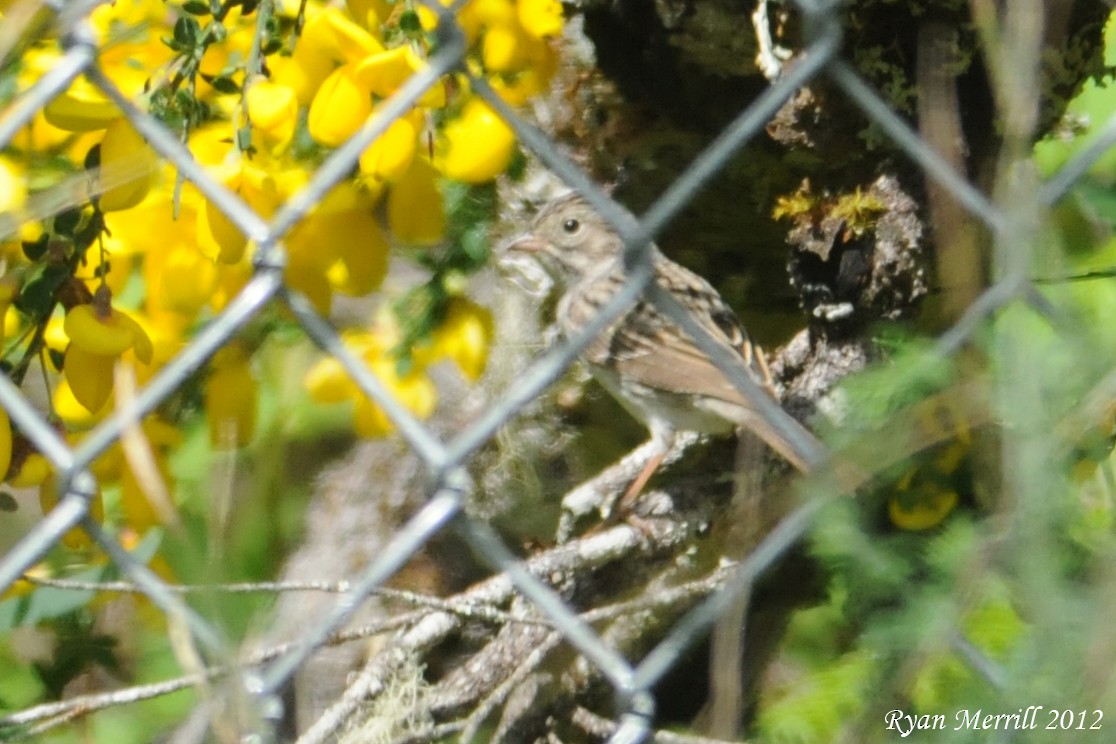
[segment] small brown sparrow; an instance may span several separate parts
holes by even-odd
[[[640,476],[632,483],[624,499],[634,498],[661,462],[679,430],[707,434],[725,434],[742,427],[754,433],[800,470],[810,470],[810,458],[756,414],[751,402],[682,329],[646,299],[641,299],[585,347],[581,356],[596,379],[650,431],[652,439],[659,444]],[[622,259],[624,243],[615,230],[579,194],[569,194],[551,201],[536,215],[528,231],[509,242],[508,251],[536,256],[563,291],[556,310],[558,328],[568,338],[575,336],[617,292],[627,277]],[[777,398],[762,351],[752,344],[735,314],[707,281],[664,256],[653,244],[649,249],[654,266],[654,282],[680,302],[703,328],[738,355],[754,378],[772,398]],[[798,434],[816,444],[804,428]]]

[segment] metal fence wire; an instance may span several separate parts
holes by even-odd
[[[265,308],[277,304],[286,307],[305,333],[326,354],[336,358],[363,393],[380,406],[429,474],[429,496],[365,570],[354,576],[325,616],[305,619],[305,635],[276,654],[235,671],[219,670],[258,720],[242,728],[243,741],[270,741],[282,709],[279,695],[308,660],[343,627],[359,605],[381,587],[438,533],[452,529],[500,575],[476,591],[473,612],[487,599],[506,601],[512,589],[529,603],[503,617],[540,623],[555,634],[535,650],[542,656],[559,641],[573,647],[613,691],[615,717],[595,733],[614,742],[641,742],[656,733],[656,701],[652,691],[691,646],[773,565],[805,537],[830,499],[810,498],[792,510],[742,558],[717,575],[703,600],[676,620],[636,663],[625,657],[556,586],[554,574],[563,568],[559,553],[521,560],[489,525],[464,515],[463,507],[474,485],[465,469],[477,452],[570,369],[591,339],[649,289],[648,245],[745,144],[760,136],[784,104],[808,85],[822,81],[845,97],[936,184],[984,227],[1001,254],[1023,251],[1035,212],[1057,204],[1116,140],[1116,116],[1101,126],[1096,143],[1022,197],[991,196],[943,158],[852,65],[842,47],[841,3],[795,0],[807,42],[793,62],[721,131],[638,219],[632,219],[558,144],[506,103],[466,62],[466,33],[457,20],[460,3],[428,6],[437,16],[435,53],[378,109],[379,114],[330,154],[301,191],[266,220],[196,161],[175,132],[131,102],[100,68],[87,17],[100,2],[80,0],[52,5],[52,23],[63,52],[57,64],[11,102],[0,121],[0,143],[9,143],[34,116],[81,75],[106,95],[160,155],[168,160],[256,246],[251,278],[230,303],[139,391],[130,403],[112,412],[76,445],[70,445],[10,378],[0,375],[0,401],[14,425],[56,469],[60,502],[0,559],[0,587],[11,587],[76,525],[87,532],[119,569],[207,659],[221,661],[236,657],[220,630],[90,516],[90,502],[98,488],[90,466],[134,424],[158,408]],[[401,404],[306,298],[286,284],[284,237],[354,168],[359,156],[446,74],[463,74],[474,91],[511,126],[522,145],[568,186],[583,194],[622,235],[631,265],[629,281],[581,335],[555,344],[536,360],[469,427],[442,437]],[[1016,304],[1039,304],[1035,285],[1007,261],[998,277],[939,339],[940,355],[952,355],[997,311]],[[623,540],[607,530],[578,543],[580,560],[602,560],[647,538],[623,529]],[[0,718],[5,733],[27,735],[24,726],[50,718],[81,715],[64,701]],[[406,634],[438,633],[429,626],[457,622],[466,609],[443,611],[430,607],[388,645],[407,648]],[[346,693],[350,714],[360,699],[377,694],[375,670],[366,668]],[[689,331],[698,327],[683,310],[653,297],[662,312]],[[995,686],[1003,676],[975,651],[969,659]],[[716,359],[721,349],[699,329],[694,334],[700,347]],[[756,385],[742,369],[725,369],[742,388]],[[761,414],[778,424],[787,414],[774,402]],[[345,714],[335,709],[319,728],[330,733]],[[439,729],[431,728],[413,738],[435,737]],[[204,683],[196,676],[183,685]]]

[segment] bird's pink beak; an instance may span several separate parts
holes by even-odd
[[[533,235],[526,233],[511,240],[506,246],[506,250],[510,251],[528,253],[537,253],[543,251],[546,246],[545,241],[541,240]]]

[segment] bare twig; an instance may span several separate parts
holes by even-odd
[[[614,734],[618,728],[618,724],[582,707],[577,707],[573,712],[572,721],[576,726],[592,736],[599,738],[606,738]],[[653,733],[652,741],[658,744],[730,744],[725,740],[681,734],[660,730]],[[738,740],[733,740],[736,744],[740,744]]]
[[[499,574],[454,597],[444,599],[393,589],[376,590],[379,596],[401,600],[422,608],[377,622],[331,635],[326,644],[337,645],[407,628],[390,649],[414,655],[437,644],[466,620],[554,628],[545,618],[500,610],[515,595],[514,587],[505,574]],[[176,692],[229,673],[235,668],[251,668],[285,655],[296,644],[287,642],[246,654],[235,666],[213,666],[204,671],[148,685],[140,685],[108,693],[85,695],[29,708],[0,718],[0,727],[14,727],[42,721],[47,729],[68,722],[71,718]],[[541,576],[559,576],[587,571],[636,552],[677,543],[682,533],[671,528],[663,531],[657,544],[648,544],[644,535],[631,526],[621,525],[604,532],[588,536],[538,555],[527,563],[529,571]],[[589,611],[582,617],[592,623],[620,616],[626,613],[684,601],[709,593],[725,579],[727,569],[723,567],[711,575],[658,594]],[[390,672],[398,658],[393,652],[383,659],[374,658],[346,694],[346,702],[322,722],[322,729],[336,730],[367,696],[374,694],[383,678],[374,676]],[[219,585],[170,586],[170,590],[181,593],[223,591],[238,593],[284,591],[347,591],[346,582],[263,582]],[[94,582],[36,577],[27,578],[38,585],[62,589],[143,593],[131,582]],[[306,734],[305,742],[320,740]]]

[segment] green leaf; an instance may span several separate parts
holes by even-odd
[[[157,528],[153,528],[148,530],[140,541],[133,549],[129,551],[132,557],[137,561],[145,565],[148,564],[155,555],[163,540],[163,531]]]
[[[208,2],[201,0],[188,0],[182,5],[182,9],[189,14],[199,16],[207,16],[211,14],[211,9]]]
[[[224,94],[235,94],[240,92],[240,86],[230,77],[224,75],[220,75],[215,77],[206,79],[217,92]]]
[[[460,239],[459,245],[464,256],[468,258],[468,262],[464,269],[469,270],[474,270],[484,266],[490,255],[488,223],[478,223],[465,230]]]
[[[182,112],[187,115],[194,111],[196,103],[196,99],[191,92],[185,89],[179,89],[174,96],[174,104]]]
[[[184,49],[192,49],[196,47],[200,34],[200,27],[197,21],[193,18],[189,16],[182,16],[176,22],[173,31],[173,40]]]
[[[104,216],[98,207],[94,211],[90,218],[74,235],[75,247],[84,260],[84,253],[102,233],[107,231],[104,221]]]
[[[183,53],[189,51],[172,38],[167,36],[160,36],[160,41],[174,52],[179,53]]]
[[[8,599],[0,603],[0,631],[9,630],[16,627],[35,625],[45,620],[60,617],[84,606],[92,600],[96,593],[91,590],[74,590],[49,587],[37,587],[28,594]],[[68,578],[80,581],[103,581],[108,567],[101,566],[76,573]]]
[[[516,147],[513,152],[512,158],[506,171],[507,176],[513,181],[517,182],[522,180],[526,173],[528,162],[526,157],[521,148]]]
[[[208,44],[218,44],[224,42],[228,35],[227,28],[220,22],[214,21],[207,25],[205,32],[205,37]]]
[[[419,33],[422,29],[421,23],[417,13],[412,10],[407,10],[400,15],[398,23],[399,29],[408,34]]]
[[[68,237],[73,235],[82,217],[82,209],[78,205],[67,209],[61,212],[54,217],[53,224],[54,231],[59,235]]]
[[[18,310],[28,316],[38,319],[45,318],[53,308],[55,301],[55,291],[71,276],[68,267],[57,265],[40,265],[31,270],[27,279],[22,287],[18,298],[13,303]]]
[[[101,144],[97,143],[88,150],[83,161],[83,167],[87,170],[93,171],[100,166]]]
[[[26,257],[32,261],[37,261],[44,255],[49,243],[49,234],[43,233],[34,241],[22,241],[22,249]]]

